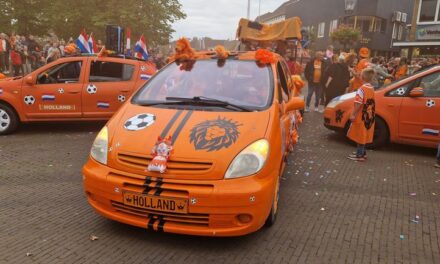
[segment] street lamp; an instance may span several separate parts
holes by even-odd
[[[348,15],[349,14],[353,13],[357,3],[357,0],[345,0],[345,11]]]

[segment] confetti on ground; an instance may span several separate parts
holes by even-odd
[[[405,236],[404,235],[400,235],[400,240],[404,240],[405,238]]]
[[[322,208],[319,210],[324,211],[325,211],[325,208]]]
[[[94,235],[91,235],[90,238],[91,242],[92,241],[98,240],[98,237]]]
[[[307,171],[304,175],[307,177],[310,175],[309,171],[308,173]]]
[[[409,193],[410,196],[416,196],[416,193],[414,192]]]
[[[29,256],[27,257],[34,255],[32,253],[28,252],[27,251],[26,256]]]

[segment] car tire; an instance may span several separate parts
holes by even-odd
[[[265,222],[265,227],[269,227],[273,226],[276,221],[277,216],[278,212],[279,193],[280,189],[280,180],[279,178],[277,179],[276,188],[274,194],[274,196],[272,206],[269,214]]]
[[[375,127],[373,143],[369,144],[368,145],[367,147],[372,149],[379,148],[384,146],[388,143],[389,139],[389,132],[388,127],[384,120],[382,118],[376,117],[375,123]]]
[[[5,104],[1,103],[0,104],[0,135],[5,135],[10,134],[15,131],[18,127],[20,121],[19,120],[18,116],[14,110],[9,106]]]

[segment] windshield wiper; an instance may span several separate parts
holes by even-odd
[[[160,102],[148,104],[145,104],[145,106],[162,105],[188,104],[189,105],[202,105],[215,106],[227,108],[230,107],[243,111],[247,112],[251,112],[254,111],[246,107],[234,104],[229,102],[207,97],[201,96],[196,96],[191,98],[179,97],[166,97],[167,102]]]

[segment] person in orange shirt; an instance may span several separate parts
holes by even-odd
[[[373,143],[375,120],[375,103],[374,88],[371,83],[371,82],[374,77],[375,73],[372,68],[367,68],[361,74],[364,84],[357,90],[354,104],[354,108],[350,118],[351,124],[347,134],[350,139],[357,143],[357,151],[347,157],[349,159],[356,161],[366,161],[366,144]]]
[[[369,60],[370,52],[368,48],[364,47],[360,49],[359,54],[360,60],[356,66],[354,70],[354,75],[353,82],[351,87],[352,91],[356,91],[358,88],[362,86],[364,82],[363,82],[361,74],[363,70],[367,68],[368,67],[370,62]]]
[[[408,71],[408,67],[407,58],[403,57],[400,60],[400,61],[395,74],[395,80],[398,80],[403,78],[407,76]]]
[[[323,52],[316,52],[314,59],[307,63],[305,70],[305,77],[308,82],[308,93],[306,101],[306,105],[305,112],[309,112],[310,103],[312,98],[313,94],[315,94],[315,111],[318,111],[319,104],[321,97],[321,93],[323,92],[323,88],[322,88],[325,83],[325,78],[326,64],[324,60]]]

